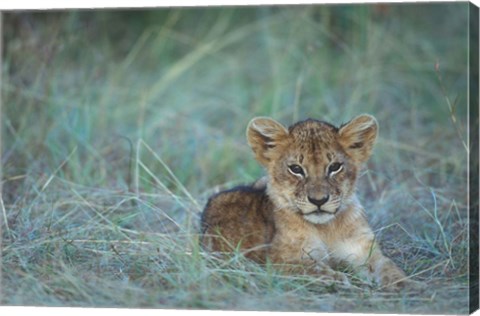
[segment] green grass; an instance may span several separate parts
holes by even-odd
[[[255,310],[430,313],[467,313],[468,297],[467,150],[463,147],[467,139],[467,3],[377,6],[319,6],[227,8],[80,12],[4,13],[3,114],[2,296],[1,305],[93,306]],[[338,125],[363,112],[373,114],[380,123],[380,137],[373,156],[359,181],[359,195],[385,252],[414,279],[428,284],[426,289],[391,293],[380,292],[356,279],[352,289],[325,284],[315,277],[279,274],[272,266],[259,266],[235,254],[221,261],[198,248],[198,224],[200,212],[208,197],[219,190],[255,180],[263,174],[246,143],[245,128],[252,116],[270,116],[286,124],[310,117],[325,120]]]

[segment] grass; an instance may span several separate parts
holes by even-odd
[[[209,8],[136,11],[57,12],[41,13],[13,12],[4,14],[3,112],[2,275],[3,295],[0,302],[5,305],[93,306],[257,310],[428,313],[467,313],[468,301],[468,245],[466,124],[467,120],[467,3],[440,4]],[[267,115],[288,124],[307,117],[320,118],[338,125],[363,112],[372,113],[380,123],[380,137],[373,156],[359,181],[359,194],[384,251],[414,279],[427,283],[427,289],[385,294],[355,279],[353,289],[325,284],[315,277],[279,274],[272,266],[258,266],[235,253],[221,261],[198,248],[198,217],[208,197],[219,190],[255,180],[263,174],[245,141],[245,128],[252,116]]]

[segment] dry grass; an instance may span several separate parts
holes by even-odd
[[[93,306],[255,310],[427,313],[466,313],[468,305],[468,252],[466,118],[466,3],[421,5],[373,6],[223,8],[122,12],[9,13],[4,16],[5,48],[3,71],[3,124],[2,267],[3,305]],[[278,274],[274,267],[257,265],[236,254],[221,260],[203,252],[197,242],[199,214],[210,193],[254,180],[262,174],[243,138],[245,126],[254,115],[270,115],[287,124],[302,118],[313,117],[339,124],[364,111],[376,116],[380,124],[380,138],[373,156],[359,182],[359,193],[385,252],[416,280],[427,283],[427,289],[388,293],[375,289],[353,275],[354,288],[348,289],[312,277]]]

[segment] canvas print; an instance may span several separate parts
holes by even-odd
[[[396,3],[191,7],[33,11],[6,11],[2,13],[1,148],[1,305],[314,312],[466,314],[478,309],[478,8],[468,2],[437,3]]]

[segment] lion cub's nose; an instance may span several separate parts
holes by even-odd
[[[329,200],[329,195],[326,195],[326,196],[319,200],[309,197],[308,198],[309,202],[315,205],[319,208]]]

